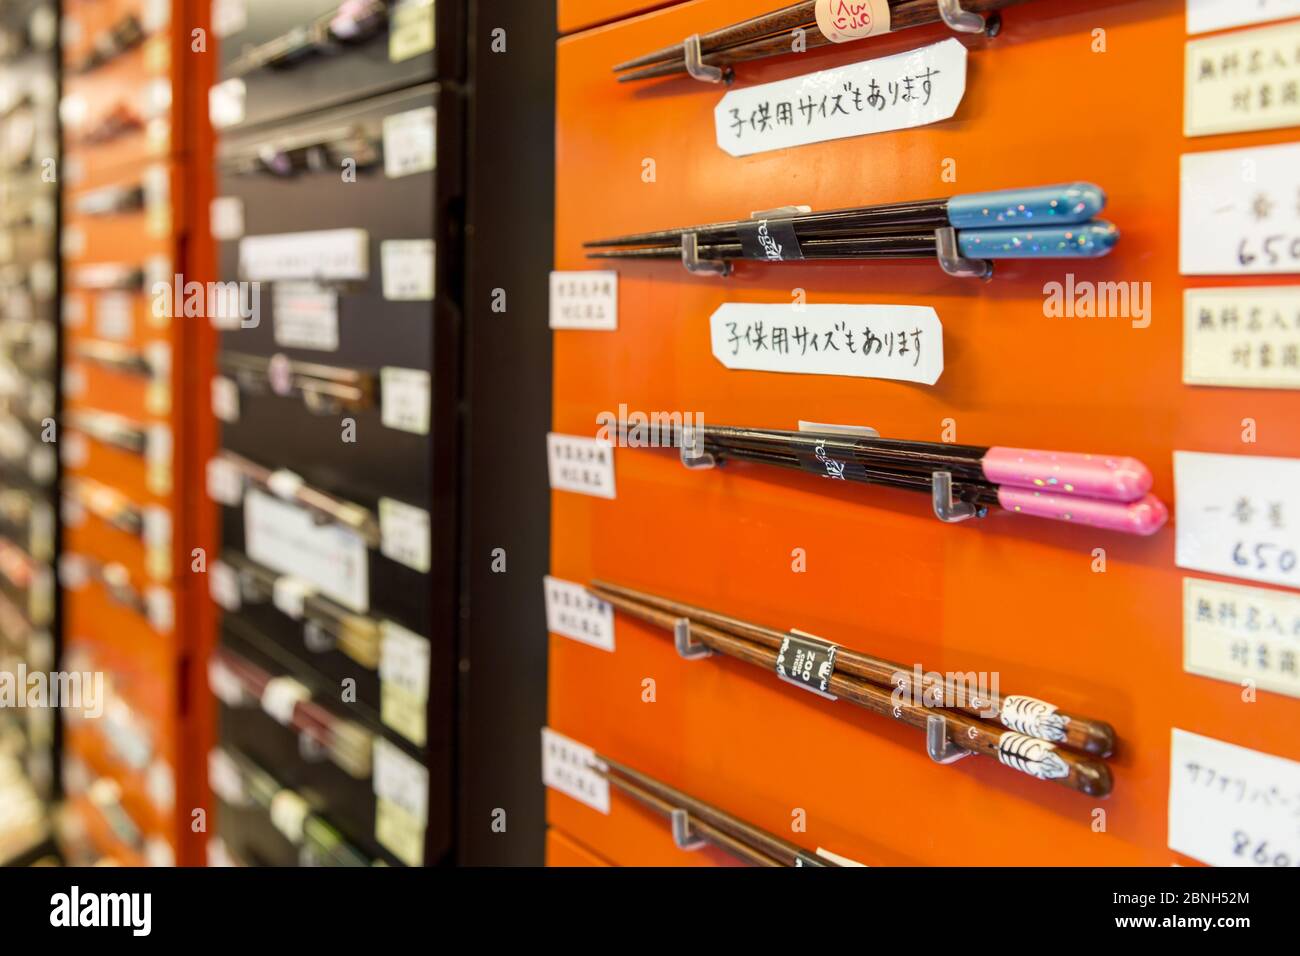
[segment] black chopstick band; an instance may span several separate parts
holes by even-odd
[[[801,260],[805,258],[799,243],[792,217],[756,219],[741,223],[737,229],[743,252],[744,258],[771,261]]]

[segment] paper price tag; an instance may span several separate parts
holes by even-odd
[[[394,63],[401,62],[433,49],[436,41],[435,13],[433,0],[401,0],[390,12],[389,39],[389,60]]]
[[[224,610],[231,613],[240,611],[242,605],[242,590],[237,572],[229,565],[224,562],[216,561],[209,567],[209,593],[213,601]]]
[[[375,819],[375,839],[406,865],[416,867],[423,865],[424,851],[425,825],[401,807],[381,798],[376,800]]]
[[[423,829],[427,821],[428,773],[426,768],[389,741],[381,737],[376,737],[374,742],[373,763],[373,788],[376,796],[391,803],[403,811]]]
[[[338,293],[309,282],[277,282],[272,288],[272,303],[274,318],[274,335],[277,345],[286,348],[300,348],[334,352],[339,348]]]
[[[209,91],[209,118],[213,128],[219,130],[231,127],[243,122],[245,115],[246,85],[241,78],[232,78],[214,85]]]
[[[211,382],[210,400],[213,414],[218,420],[228,423],[234,423],[239,420],[240,412],[240,398],[238,386],[234,380],[223,376],[214,376]]]
[[[567,795],[604,814],[610,813],[609,781],[596,769],[601,765],[592,749],[548,728],[542,728],[542,776],[544,785]]]
[[[423,573],[431,569],[431,526],[429,513],[423,509],[389,498],[380,498],[378,508],[382,554],[392,560]]]
[[[382,128],[385,174],[390,179],[433,170],[436,164],[436,115],[434,107],[430,106],[385,116]]]
[[[423,698],[428,694],[431,660],[430,643],[428,639],[409,630],[390,620],[383,620],[381,624],[381,638],[379,672],[381,682],[402,687],[416,697]]]
[[[613,606],[591,594],[581,585],[546,575],[544,579],[545,604],[548,631],[611,652],[615,650],[614,628],[615,620]]]
[[[1184,348],[1183,379],[1186,384],[1251,388],[1300,388],[1300,286],[1236,287],[1187,289],[1184,293]]]
[[[554,271],[550,274],[549,323],[550,329],[616,330],[618,319],[618,273],[613,271]]]
[[[245,236],[239,240],[239,259],[242,278],[257,281],[363,281],[369,277],[369,236],[365,229],[336,229],[319,231],[251,236]]]
[[[222,458],[212,458],[206,466],[206,489],[209,499],[218,504],[232,507],[238,505],[242,499],[244,488],[242,475],[234,465]]]
[[[613,464],[613,448],[608,443],[585,437],[548,433],[547,440],[549,481],[552,489],[572,492],[610,499],[616,498]]]
[[[1300,22],[1214,36],[1187,42],[1185,53],[1185,73],[1184,132],[1188,137],[1230,132],[1288,127],[1300,124],[1300,97],[1296,93],[1300,80],[1300,55],[1296,52],[1300,39]]]
[[[380,371],[381,403],[381,420],[386,427],[421,435],[429,434],[431,410],[431,377],[429,371],[391,367],[383,367]]]
[[[366,613],[369,608],[369,561],[365,540],[354,531],[332,523],[318,524],[311,512],[251,488],[244,496],[245,553],[254,561],[285,575],[292,575],[356,613]]]
[[[1300,698],[1300,596],[1281,591],[1185,577],[1183,618],[1184,638],[1184,668],[1187,672],[1242,685],[1248,682],[1262,689]]]
[[[211,28],[214,35],[218,37],[225,37],[243,30],[247,27],[247,11],[246,0],[213,0],[211,8]]]
[[[423,301],[432,300],[434,296],[434,253],[435,245],[433,239],[415,239],[411,240],[385,240],[380,243],[383,296],[391,301]]]

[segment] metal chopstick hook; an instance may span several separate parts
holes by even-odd
[[[981,508],[969,502],[954,499],[952,488],[952,476],[950,472],[940,471],[932,474],[932,502],[935,515],[944,523],[956,523],[975,517],[984,517],[988,509]]]
[[[990,37],[998,35],[1001,25],[1001,16],[995,13],[988,16],[963,9],[960,0],[937,0],[937,8],[941,18],[946,25],[955,32],[971,34],[983,33]]]
[[[937,259],[941,267],[947,274],[957,277],[987,279],[991,278],[993,271],[992,263],[987,260],[964,257],[960,252],[957,242],[956,232],[953,227],[947,226],[936,230]]]
[[[674,623],[674,647],[681,658],[688,660],[695,660],[710,657],[715,653],[710,647],[694,639],[691,633],[691,621],[685,617],[677,619]]]
[[[676,808],[671,811],[670,820],[673,842],[678,849],[689,852],[699,850],[707,844],[706,840],[696,835],[691,829],[689,815],[685,809]]]
[[[716,467],[718,463],[716,457],[711,453],[705,450],[703,433],[695,426],[683,425],[681,429],[679,454],[682,465],[689,469],[708,469]]]
[[[926,748],[928,756],[935,762],[941,764],[950,764],[970,755],[969,751],[953,743],[947,732],[947,721],[942,715],[933,714],[927,717],[926,728]]]
[[[684,268],[691,274],[712,274],[725,277],[731,273],[731,263],[723,260],[702,259],[699,255],[699,248],[698,235],[693,232],[685,232],[681,238],[682,260]]]
[[[687,73],[694,79],[711,84],[725,83],[729,85],[734,78],[734,72],[730,67],[726,68],[705,64],[703,58],[700,34],[694,34],[683,41],[684,59]]]

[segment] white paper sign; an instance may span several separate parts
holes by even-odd
[[[549,433],[547,437],[549,480],[551,489],[573,492],[611,499],[616,498],[613,465],[613,447],[608,443],[585,437]]]
[[[381,242],[382,285],[384,298],[393,301],[414,301],[431,300],[434,295],[434,241],[430,239],[386,240]]]
[[[274,337],[277,345],[286,348],[301,348],[325,351],[336,351],[339,346],[338,295],[336,291],[308,282],[277,282],[272,287],[272,303],[274,322]]]
[[[238,612],[242,605],[242,589],[240,585],[238,573],[229,565],[221,561],[216,561],[209,567],[209,593],[213,601],[225,611]]]
[[[391,498],[380,497],[378,507],[381,542],[380,549],[382,554],[392,560],[424,573],[429,571],[431,559],[431,525],[429,513],[423,509]]]
[[[1295,803],[1300,793],[1300,763],[1174,728],[1171,749],[1168,846],[1173,850],[1214,866],[1294,867],[1300,864],[1300,828],[1297,824]]]
[[[1265,690],[1300,698],[1300,596],[1283,591],[1194,578],[1184,578],[1184,669],[1188,672],[1241,685],[1246,682]]]
[[[365,541],[353,531],[335,524],[318,525],[306,510],[279,500],[256,489],[250,489],[244,498],[245,545],[248,556],[254,561],[281,573],[296,576],[353,611],[364,614],[368,609],[368,558]]]
[[[1186,384],[1251,388],[1279,388],[1300,389],[1300,286],[1277,286],[1255,287],[1236,286],[1220,288],[1191,288],[1184,290],[1184,349],[1183,380]]]
[[[614,634],[614,609],[610,604],[594,596],[578,584],[546,575],[544,581],[546,614],[548,631],[611,652],[615,651]]]
[[[210,402],[213,415],[219,420],[226,423],[233,423],[239,421],[240,411],[240,396],[238,386],[234,380],[223,376],[214,376],[211,381]]]
[[[1237,32],[1189,41],[1185,49],[1184,132],[1188,136],[1300,126],[1300,22]]]
[[[717,146],[735,157],[847,137],[921,126],[953,117],[965,93],[967,52],[961,41],[951,38],[929,46],[883,58],[728,92],[714,109]]]
[[[295,280],[360,281],[369,277],[368,233],[362,229],[330,230],[242,237],[239,246],[240,273],[243,278],[252,281]]]
[[[242,198],[235,196],[213,198],[210,203],[209,221],[209,230],[212,237],[218,241],[240,239],[244,233],[244,207]]]
[[[618,273],[613,271],[554,271],[550,273],[549,325],[550,329],[616,330],[618,315]]]
[[[899,305],[806,305],[797,312],[788,304],[777,305],[730,303],[722,305],[711,317],[712,354],[727,368],[735,369],[877,378],[934,384],[943,372],[943,333],[936,311],[930,307]]]
[[[246,0],[213,0],[211,8],[211,22],[212,32],[219,37],[225,37],[245,29],[247,25],[247,15]]]
[[[386,427],[417,434],[428,434],[430,427],[431,403],[431,377],[429,371],[391,367],[383,367],[380,371],[381,401],[381,420]]]
[[[420,698],[426,698],[428,694],[431,660],[430,640],[388,620],[383,620],[381,624],[380,658],[378,668],[381,681],[399,686],[414,696]]]
[[[1249,24],[1258,23],[1300,15],[1300,0],[1217,0],[1187,0],[1186,25],[1188,34],[1196,34]]]
[[[1174,454],[1176,497],[1176,563],[1179,567],[1300,588],[1300,459],[1198,453],[1179,451]]]
[[[1180,268],[1182,275],[1220,275],[1300,273],[1300,192],[1300,144],[1280,145],[1182,155],[1181,170]]]
[[[609,781],[596,769],[601,765],[592,749],[548,728],[542,728],[542,779],[544,785],[567,795],[607,815],[610,811]]]
[[[373,788],[375,795],[399,807],[422,825],[427,822],[428,770],[393,744],[381,737],[375,737],[373,749]]]
[[[382,135],[385,173],[387,177],[394,178],[434,170],[436,163],[436,116],[434,107],[430,106],[385,116],[382,125]]]
[[[212,86],[209,91],[209,117],[212,127],[217,130],[225,129],[243,122],[245,115],[246,87],[242,78],[232,78]]]

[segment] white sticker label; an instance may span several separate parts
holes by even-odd
[[[1184,668],[1187,672],[1243,685],[1247,682],[1262,689],[1300,698],[1300,596],[1274,590],[1193,578],[1184,578]]]
[[[336,351],[339,346],[338,293],[309,282],[278,282],[272,286],[272,303],[274,319],[274,335],[277,345],[284,348],[301,348],[325,351]]]
[[[306,600],[313,592],[313,588],[302,580],[286,574],[276,578],[272,588],[272,603],[282,613],[294,620],[300,620],[304,617]]]
[[[211,382],[211,389],[210,396],[212,412],[218,420],[228,423],[234,423],[238,421],[240,416],[240,398],[238,386],[234,380],[223,376],[214,376]]]
[[[844,43],[890,32],[890,11],[888,0],[817,0],[815,8],[816,23],[822,34],[833,43]]]
[[[618,313],[618,273],[613,271],[554,271],[550,274],[549,323],[550,329],[571,329],[612,331],[617,329]]]
[[[548,728],[541,730],[542,742],[542,779],[544,785],[567,795],[607,815],[610,811],[610,789],[608,781],[599,770],[600,763],[593,750]]]
[[[428,694],[431,660],[431,653],[429,640],[389,620],[383,620],[380,625],[381,633],[379,675],[382,682],[397,685],[417,698],[426,698]]]
[[[243,278],[254,281],[295,280],[330,281],[361,281],[369,277],[369,234],[363,229],[330,230],[242,237],[239,247],[240,272]]]
[[[780,372],[876,378],[934,384],[943,372],[943,333],[936,311],[928,307],[900,305],[806,305],[798,314],[785,305],[727,303],[711,316],[712,355],[727,368]]]
[[[96,335],[104,339],[121,342],[131,339],[133,335],[133,302],[130,293],[114,291],[101,293],[96,297],[94,309]]]
[[[953,117],[963,97],[966,84],[967,50],[959,40],[950,38],[937,44],[883,58],[727,92],[714,110],[717,145],[732,156],[743,156],[842,138],[927,125]]]
[[[431,377],[428,371],[384,366],[380,371],[381,401],[381,420],[386,427],[417,434],[428,434],[430,429],[431,401]]]
[[[246,804],[248,799],[243,783],[243,777],[233,759],[224,750],[214,749],[209,753],[208,766],[208,778],[212,791],[226,803],[238,806]]]
[[[299,703],[310,700],[311,696],[310,690],[300,682],[289,676],[272,677],[264,687],[260,701],[262,710],[283,726],[289,726],[292,722],[294,713]]]
[[[246,0],[212,0],[211,13],[211,27],[213,34],[219,37],[225,37],[243,30],[247,27],[247,13]]]
[[[217,560],[209,569],[209,593],[213,601],[224,610],[230,612],[238,612],[242,606],[242,592],[238,574],[230,565]]]
[[[1214,866],[1294,867],[1300,864],[1300,828],[1296,826],[1294,802],[1300,792],[1300,763],[1175,728],[1172,732],[1168,848]]]
[[[218,504],[234,507],[240,503],[244,488],[242,475],[234,465],[220,457],[209,460],[206,467],[206,489],[209,499]]]
[[[373,789],[377,796],[399,807],[423,826],[427,821],[428,770],[395,745],[381,737],[376,737],[373,746]]]
[[[212,237],[219,241],[240,239],[244,234],[244,207],[242,198],[235,196],[215,197],[210,204],[210,217],[209,230]]]
[[[1186,25],[1188,34],[1196,34],[1249,24],[1258,23],[1300,15],[1300,0],[1252,0],[1248,4],[1238,0],[1187,0]]]
[[[390,559],[425,574],[430,570],[431,554],[431,526],[429,513],[421,508],[386,497],[379,499],[378,509],[381,541],[381,553]]]
[[[1300,286],[1271,286],[1265,287],[1190,288],[1184,292],[1184,350],[1183,379],[1186,384],[1251,388],[1300,388]]]
[[[245,115],[246,86],[241,78],[232,78],[215,85],[209,89],[209,117],[212,127],[219,130],[231,127],[243,122]]]
[[[302,842],[304,835],[304,826],[311,808],[304,798],[289,790],[280,790],[272,797],[269,810],[270,819],[277,830],[291,842],[296,845]]]
[[[429,106],[386,116],[383,121],[382,131],[385,175],[390,178],[395,178],[433,170],[436,164],[436,116],[434,107]]]
[[[364,539],[350,530],[334,524],[318,525],[307,510],[283,502],[256,489],[249,489],[244,501],[245,543],[248,555],[254,561],[281,573],[295,575],[354,612],[365,613],[368,609],[368,556]]]
[[[551,489],[572,492],[610,499],[616,498],[613,462],[614,450],[609,443],[590,438],[554,433],[548,433],[547,440],[549,481]]]
[[[1280,145],[1182,155],[1181,166],[1180,268],[1182,275],[1219,275],[1300,273],[1300,192],[1300,144]]]
[[[544,580],[546,614],[548,631],[611,652],[615,651],[614,630],[614,609],[610,604],[594,596],[579,584],[552,577],[547,575]]]
[[[1300,459],[1199,453],[1179,451],[1174,453],[1176,500],[1176,565],[1188,569],[1300,588]]]
[[[1184,132],[1188,137],[1240,131],[1279,128],[1300,125],[1300,23],[1268,27],[1190,41],[1185,46],[1185,73]]]
[[[393,301],[420,301],[431,300],[434,296],[434,241],[430,239],[386,240],[381,242],[382,285],[384,298]]]
[[[160,633],[171,633],[175,625],[174,600],[171,591],[166,588],[154,586],[148,589],[145,594],[146,615],[152,627]]]
[[[433,49],[436,41],[436,31],[433,0],[400,0],[390,12],[389,39],[389,62],[401,62]]]

